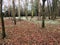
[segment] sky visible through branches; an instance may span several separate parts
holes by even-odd
[[[2,8],[4,12],[4,8],[6,5],[6,9],[7,8],[11,7],[9,5],[13,6],[12,5],[12,0],[3,0],[3,4]],[[20,6],[21,5],[24,9],[24,6],[25,0],[21,0]],[[29,5],[28,4],[28,9],[31,9],[31,3],[29,3],[31,0],[28,0]],[[18,0],[14,0],[15,2],[16,7],[18,7]],[[45,6],[47,6],[47,0],[45,3]],[[40,0],[41,6],[42,4],[42,0]],[[52,2],[52,0],[48,0],[51,2]]]

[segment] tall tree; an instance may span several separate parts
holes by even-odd
[[[4,6],[4,11],[6,11],[6,7],[7,8],[5,4]],[[6,15],[6,12],[3,14]]]
[[[31,8],[32,6],[31,16],[32,14],[31,19],[32,19],[34,14],[33,7],[33,0],[31,0],[31,5],[32,3]]]
[[[2,29],[2,38],[4,39],[6,36],[5,30],[4,19],[2,13],[2,1],[4,0],[0,0],[0,13],[1,17]]]
[[[47,2],[48,14],[49,18],[48,16],[49,20],[51,16],[51,5],[50,0],[47,0]]]
[[[53,4],[52,9],[53,13],[52,17],[53,21],[56,17],[56,15],[57,3],[58,0],[52,0],[52,6]]]
[[[41,7],[40,0],[37,0],[38,6],[38,20],[40,20],[40,13],[41,9],[40,11]]]
[[[58,0],[58,10],[57,13],[59,17],[60,15],[60,1]]]
[[[12,7],[10,6],[10,0],[8,0],[9,3],[8,4],[9,9],[8,9],[8,15],[9,15],[9,17],[10,17],[10,8]],[[9,19],[10,19],[10,18]]]
[[[13,9],[12,13],[13,11],[13,17],[14,23],[16,26],[16,22],[15,13],[15,5],[14,0],[12,0],[13,5]]]
[[[18,4],[19,2],[18,7],[18,14],[19,20],[21,20],[20,11],[20,0],[18,0]]]
[[[43,10],[42,22],[42,28],[46,27],[45,26],[45,14],[44,16],[45,8],[44,10],[45,2],[47,0],[42,0],[43,2],[42,10]]]
[[[28,19],[27,15],[28,16],[27,6],[28,8],[28,0],[25,0],[25,13],[27,21]]]

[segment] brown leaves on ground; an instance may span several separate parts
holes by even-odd
[[[15,26],[12,21],[12,20],[7,19],[9,20],[7,20],[6,18],[5,23],[6,37],[4,40],[1,38],[1,32],[0,35],[0,45],[60,45],[60,25],[54,25],[46,24],[46,28],[42,29],[44,28],[41,28],[41,24],[36,24],[32,22],[26,21],[22,20],[24,21],[17,21],[17,24]],[[0,33],[1,31],[1,22],[0,24]]]

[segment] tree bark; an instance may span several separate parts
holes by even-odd
[[[48,4],[50,4],[49,0],[47,0],[47,4],[48,12],[48,17],[50,20],[50,5]]]
[[[33,7],[33,0],[31,0],[32,7],[31,5],[32,8],[31,13],[31,21],[32,19],[34,14]]]
[[[16,26],[16,22],[15,13],[15,5],[14,0],[12,0],[13,5],[13,9],[12,13],[13,11],[13,17],[14,23]]]
[[[28,11],[27,10],[28,2],[27,1],[29,0],[25,0],[25,13],[27,21],[28,19]]]
[[[53,0],[52,3],[53,7],[52,8],[53,14],[51,18],[54,20],[56,19],[56,15],[57,3],[58,0]]]
[[[46,0],[42,0],[43,2],[42,10],[43,10],[42,22],[42,28],[46,27],[45,26],[45,17],[44,13],[45,11],[44,7],[45,3]]]
[[[38,20],[40,20],[40,10],[41,12],[40,8],[41,10],[40,4],[40,0],[37,0],[38,2],[37,1],[38,5]]]
[[[5,30],[4,19],[2,13],[2,0],[0,0],[0,13],[1,17],[2,29],[2,38],[3,40],[6,36]]]
[[[20,0],[18,0],[19,5],[18,3],[19,6],[18,7],[18,14],[19,20],[21,20],[20,9]]]

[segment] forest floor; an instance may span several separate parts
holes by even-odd
[[[43,21],[34,21],[36,18],[33,20],[32,18],[32,21],[27,20],[29,21],[25,20],[20,20],[22,21],[17,20],[16,19],[17,23],[15,26],[12,20],[7,18],[5,19],[4,20],[5,24],[5,28],[6,36],[3,40],[2,38],[2,34],[1,36],[2,32],[1,21],[0,22],[0,45],[60,45],[60,22],[59,24],[60,20],[54,20],[56,21],[49,20],[51,21],[47,20],[45,22],[45,28],[42,28],[41,26],[41,22]]]

